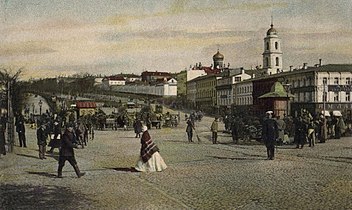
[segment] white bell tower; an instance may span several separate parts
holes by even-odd
[[[268,75],[275,74],[283,71],[282,66],[282,56],[281,45],[281,41],[277,34],[278,34],[275,28],[273,28],[273,19],[271,23],[271,28],[267,31],[267,35],[264,39],[264,51],[262,55],[263,55],[263,68],[264,72]]]

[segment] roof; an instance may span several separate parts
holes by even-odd
[[[125,80],[123,76],[116,75],[114,76],[110,76],[106,78],[109,80],[120,81],[124,81]]]
[[[273,29],[273,24],[271,24],[271,28],[267,31],[267,35],[277,35],[277,31],[274,27]]]
[[[260,96],[259,98],[283,98],[294,97],[294,96],[286,91],[283,86],[280,82],[275,82],[273,86],[272,85],[271,90],[270,92]]]
[[[97,107],[95,102],[79,101],[77,102],[76,103],[76,107],[79,108],[95,108]]]
[[[217,53],[213,56],[213,59],[224,59],[224,55],[222,55],[219,51],[218,49]]]
[[[151,72],[145,71],[141,73],[143,74],[141,75],[146,76],[171,76],[171,73],[167,72],[159,72],[155,71],[157,72]]]

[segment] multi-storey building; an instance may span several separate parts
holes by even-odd
[[[294,97],[287,97],[288,103],[286,113],[294,116],[298,114],[301,109],[305,109],[309,111],[313,114],[321,113],[325,110],[331,112],[337,110],[343,113],[345,117],[352,118],[352,103],[351,95],[352,87],[351,83],[352,79],[352,64],[335,64],[323,65],[319,64],[309,68],[306,64],[303,68],[256,78],[247,80],[234,84],[236,90],[234,95],[235,99],[234,107],[240,109],[241,106],[248,106],[254,115],[264,114],[267,110],[272,109],[259,98],[270,91],[275,82],[280,82],[287,90],[288,95],[293,93]],[[252,105],[250,102],[252,96]]]
[[[234,98],[234,84],[251,78],[251,75],[247,74],[243,68],[239,68],[237,69],[225,69],[222,74],[223,77],[218,80],[217,83],[216,90],[217,90],[216,94],[217,98],[217,105],[218,105],[220,109],[220,113],[227,112],[227,110],[231,108],[231,105],[235,103]]]
[[[188,82],[188,84],[191,83],[195,83],[196,88],[196,92],[195,103],[197,109],[205,111],[209,113],[213,113],[219,108],[217,104],[216,90],[217,80],[222,77],[221,76],[220,74],[212,74],[204,76],[198,77]]]
[[[206,71],[201,68],[202,69],[195,69],[189,68],[191,69],[182,71],[176,75],[177,84],[178,84],[177,88],[178,96],[183,96],[187,95],[187,90],[190,89],[186,87],[187,82],[197,77],[206,75],[207,74]]]

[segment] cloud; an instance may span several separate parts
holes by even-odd
[[[26,56],[36,54],[45,54],[57,52],[55,50],[48,47],[42,46],[42,44],[38,42],[34,42],[28,41],[29,42],[15,43],[4,45],[0,45],[0,57],[20,56]]]

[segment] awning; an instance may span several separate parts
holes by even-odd
[[[325,110],[325,115],[323,110],[322,112],[321,110],[322,115],[323,113],[325,117],[330,117],[330,115],[329,111]]]
[[[332,112],[333,116],[338,116],[338,117],[342,116],[341,112],[337,110],[335,110],[334,112],[333,110],[333,114]]]

